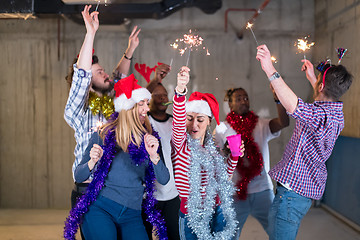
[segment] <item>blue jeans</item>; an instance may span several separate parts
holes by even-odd
[[[248,194],[246,200],[239,200],[235,195],[234,204],[236,214],[236,218],[239,222],[238,227],[234,240],[238,240],[240,236],[243,227],[249,215],[250,214],[259,221],[263,228],[268,234],[268,217],[270,208],[274,198],[273,190],[269,189],[256,193]]]
[[[89,207],[89,211],[85,214],[82,225],[82,229],[86,240],[97,240],[101,239],[112,240],[120,239],[129,240],[148,240],[148,237],[144,227],[141,215],[141,210],[136,210],[128,208],[107,198],[100,195],[94,203]]]
[[[269,234],[270,240],[295,240],[302,219],[311,207],[312,201],[310,198],[307,198],[296,193],[281,186],[277,186],[277,191],[272,205],[270,209],[269,216]]]
[[[183,240],[194,240],[198,239],[196,235],[188,225],[188,221],[187,216],[180,211],[179,214],[179,227],[180,239]],[[224,228],[226,224],[224,217],[222,213],[222,210],[220,206],[215,207],[215,212],[210,223],[209,222],[210,228],[212,233],[222,231]]]

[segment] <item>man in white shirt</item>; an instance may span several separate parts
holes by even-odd
[[[241,134],[245,145],[245,158],[240,158],[232,179],[235,184],[237,189],[237,193],[234,197],[234,204],[238,221],[239,221],[238,230],[234,239],[239,239],[242,228],[249,214],[256,218],[267,233],[268,221],[268,213],[274,197],[273,186],[271,179],[268,174],[270,167],[269,152],[268,141],[280,135],[280,130],[289,125],[289,118],[285,110],[278,100],[274,93],[274,99],[277,107],[278,117],[273,119],[264,119],[259,117],[250,110],[249,99],[247,92],[242,88],[228,89],[225,99],[228,101],[231,112],[228,115],[226,121],[221,123],[215,130],[215,138],[220,148],[226,149],[226,136]]]

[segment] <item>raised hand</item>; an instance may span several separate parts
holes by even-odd
[[[308,79],[310,83],[314,86],[314,83],[315,85],[317,79],[315,74],[313,64],[309,61],[305,59],[301,60],[303,63],[301,69],[303,71],[305,71],[307,79]]]
[[[161,83],[162,81],[170,71],[171,69],[172,68],[168,65],[166,64],[162,64],[158,66],[155,70],[155,75],[154,79],[160,82]]]
[[[271,59],[271,55],[269,50],[266,45],[261,45],[257,47],[257,52],[256,59],[261,62],[261,66],[263,70],[267,75],[269,77],[275,72],[276,72],[275,68],[273,66]]]
[[[91,7],[91,5],[86,5],[81,13],[83,17],[84,22],[87,30],[87,33],[94,34],[95,34],[99,27],[99,23],[98,16],[99,12],[95,12],[95,11],[90,14],[89,11]]]
[[[159,142],[157,138],[152,135],[151,135],[147,133],[144,137],[144,144],[147,151],[150,157],[150,160],[156,165],[160,159],[159,156],[157,152],[159,146]]]
[[[186,88],[187,85],[190,79],[190,77],[189,73],[190,69],[188,67],[184,66],[180,69],[180,70],[178,74],[177,75],[177,85],[176,90],[181,93],[185,92]]]
[[[138,47],[139,43],[139,38],[138,36],[141,30],[141,29],[136,26],[135,26],[132,31],[129,37],[128,46],[127,50],[126,51],[126,56],[129,58],[131,58],[136,48]]]

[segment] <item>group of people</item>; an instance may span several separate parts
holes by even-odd
[[[105,73],[93,51],[94,38],[99,26],[98,11],[90,12],[91,6],[85,6],[82,14],[87,31],[80,52],[67,77],[71,87],[64,114],[65,120],[74,129],[76,142],[73,175],[75,184],[71,196],[72,209],[65,223],[64,238],[73,240],[79,226],[82,239],[187,239],[238,239],[244,224],[249,214],[253,215],[261,224],[271,239],[295,239],[301,220],[310,208],[312,199],[320,199],[324,191],[327,175],[325,161],[329,158],[336,140],[344,126],[342,103],[338,101],[351,85],[352,77],[342,65],[327,65],[316,79],[313,66],[308,60],[303,60],[302,68],[314,90],[314,103],[305,103],[288,87],[272,64],[270,52],[266,45],[259,45],[256,57],[269,80],[277,110],[277,119],[263,119],[250,110],[249,97],[244,88],[227,89],[225,98],[231,110],[222,123],[219,118],[219,104],[212,93],[188,92],[187,86],[190,80],[190,68],[183,66],[177,75],[177,84],[174,91],[172,116],[166,112],[170,101],[163,80],[171,69],[166,63],[157,67],[154,78],[145,88],[140,86],[133,75],[128,76],[133,54],[139,43],[139,30],[135,27],[129,37],[129,44],[111,77]],[[280,130],[289,125],[289,115],[296,120],[296,126],[281,160],[270,170],[268,141],[280,135]],[[241,135],[241,140],[229,145],[228,138],[235,135]],[[212,134],[209,127],[214,118],[217,126]],[[275,196],[271,179],[277,182]],[[99,121],[105,123],[100,127],[96,127]]]

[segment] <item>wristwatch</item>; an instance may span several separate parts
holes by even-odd
[[[270,82],[276,79],[281,77],[279,73],[278,72],[274,72],[269,78],[269,80]]]
[[[82,69],[78,69],[78,75],[83,78],[88,77],[89,73]]]

